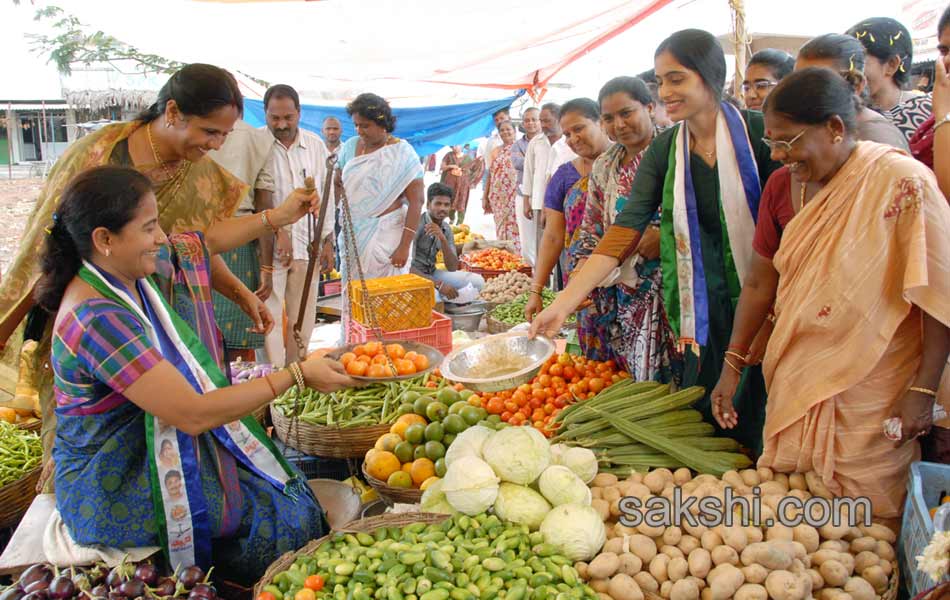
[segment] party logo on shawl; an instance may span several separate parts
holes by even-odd
[[[894,218],[907,211],[918,211],[921,204],[923,195],[923,183],[919,178],[913,177],[901,178],[898,184],[894,199],[885,212],[884,219]]]

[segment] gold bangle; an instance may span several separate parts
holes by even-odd
[[[268,214],[272,209],[268,209],[261,212],[262,221],[266,228],[267,227],[275,234],[278,232],[279,228],[275,227]]]
[[[263,378],[267,383],[273,396],[273,398],[275,398],[279,395],[276,390],[276,389],[273,384],[273,383],[270,379],[271,374],[270,373],[266,375]]]
[[[543,297],[541,291],[533,289],[528,292],[531,294],[532,294],[536,295],[540,297]]]
[[[305,383],[302,372],[300,368],[299,363],[293,362],[288,365],[288,369],[296,382],[297,387],[299,392],[303,393],[306,388]]]
[[[736,358],[744,364],[746,364],[746,361],[745,357],[733,351],[729,350],[728,349],[725,353],[726,356],[732,356]]]
[[[933,390],[927,388],[911,386],[908,391],[916,392],[931,396],[931,397],[936,398],[937,396],[937,392]]]
[[[742,370],[731,362],[728,358],[723,359],[727,365],[734,370],[737,374],[741,375],[742,374]]]

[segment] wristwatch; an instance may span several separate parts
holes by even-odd
[[[938,129],[938,128],[947,123],[950,122],[950,113],[948,113],[943,117],[935,122],[933,130],[935,133]]]

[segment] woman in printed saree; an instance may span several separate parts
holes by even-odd
[[[551,177],[545,192],[545,225],[530,297],[525,309],[526,318],[530,320],[542,307],[541,294],[562,252],[566,251],[568,272],[572,272],[585,257],[578,253],[577,237],[581,234],[581,225],[588,202],[590,177],[594,163],[610,146],[610,141],[600,123],[600,110],[597,102],[587,98],[576,98],[561,106],[559,122],[567,144],[578,157],[560,166]],[[609,306],[589,302],[578,312],[578,339],[582,352],[587,358],[603,361],[616,359],[611,342],[610,330],[616,314],[609,312]]]
[[[460,146],[453,146],[443,158],[441,166],[441,182],[446,184],[454,190],[454,194],[451,211],[449,216],[450,222],[460,225],[463,223],[467,208],[471,189],[482,177],[484,166],[482,161],[465,153]]]
[[[634,182],[622,209],[580,271],[574,273],[568,286],[551,305],[533,320],[531,332],[552,334],[599,283],[636,251],[640,240],[661,206],[661,266],[665,309],[682,355],[683,386],[702,385],[710,392],[721,368],[742,279],[748,266],[761,186],[777,165],[770,160],[768,147],[761,141],[764,129],[761,113],[736,109],[720,99],[727,72],[723,50],[714,36],[701,30],[682,30],[663,41],[655,53],[655,69],[660,95],[670,116],[678,124],[656,137],[641,159]],[[750,368],[737,400],[751,417],[745,426],[731,433],[739,441],[754,451],[761,443],[761,425],[764,420],[765,396],[761,374]],[[712,421],[708,395],[696,405]]]
[[[609,345],[612,357],[638,381],[658,380],[669,381],[671,377],[670,353],[674,347],[672,334],[662,304],[659,252],[659,212],[638,245],[637,251],[620,266],[591,293],[592,313],[597,314],[604,344]],[[581,223],[573,237],[570,252],[580,260],[590,255],[623,206],[632,184],[643,153],[657,134],[652,117],[654,105],[650,91],[641,79],[623,76],[608,81],[599,92],[600,118],[606,134],[617,142],[594,161],[589,180],[588,197]]]
[[[502,144],[494,148],[487,160],[489,167],[487,181],[484,188],[483,203],[484,212],[493,216],[497,239],[511,242],[515,247],[516,253],[520,254],[520,241],[517,218],[518,190],[517,172],[512,163],[511,150],[516,137],[514,125],[509,121],[504,121],[497,126]]]
[[[834,495],[870,498],[874,516],[893,519],[901,514],[910,463],[920,457],[916,437],[930,428],[937,387],[948,356],[947,327],[950,323],[950,210],[930,170],[903,152],[883,144],[856,141],[856,106],[849,86],[829,70],[810,67],[783,80],[765,103],[765,119],[773,157],[787,164],[799,181],[819,183],[816,194],[801,183],[790,206],[763,203],[760,211],[751,265],[740,299],[726,363],[712,397],[716,419],[727,429],[742,423],[746,416],[741,408],[733,409],[730,401],[744,363],[743,354],[774,304],[775,326],[765,354],[764,370],[769,396],[765,427],[765,449],[758,464],[782,472],[816,472]],[[902,444],[897,447],[885,437],[883,422],[894,415],[903,421]]]
[[[100,545],[116,548],[162,546],[171,566],[213,565],[225,578],[244,583],[254,582],[275,558],[326,532],[322,511],[299,472],[285,462],[250,413],[294,385],[332,391],[356,383],[340,371],[340,365],[323,359],[308,360],[254,382],[231,386],[201,337],[177,313],[151,276],[158,271],[186,271],[207,279],[210,255],[238,247],[268,230],[295,222],[317,203],[316,194],[298,190],[276,209],[222,222],[208,232],[165,235],[150,179],[132,169],[105,165],[81,173],[64,190],[46,240],[36,298],[40,306],[55,314],[51,364],[55,379],[57,425],[55,447],[57,509],[73,541],[81,546]]]
[[[92,167],[111,164],[135,168],[151,180],[159,207],[159,222],[166,232],[207,231],[214,223],[232,216],[248,187],[205,155],[211,149],[219,148],[239,117],[243,99],[235,80],[228,72],[210,65],[190,64],[173,74],[159,92],[156,102],[133,121],[109,125],[72,143],[54,166],[33,211],[12,266],[0,285],[0,349],[5,342],[4,362],[15,364],[24,335],[22,326],[29,312],[29,338],[41,341],[34,359],[39,380],[34,382],[39,391],[44,416],[44,449],[48,456],[55,424],[51,372],[42,366],[49,351],[51,324],[42,310],[33,310],[33,289],[38,276],[38,260],[53,214],[67,183],[80,172]],[[213,354],[223,367],[222,343],[215,321],[195,319],[212,313],[196,309],[195,304],[211,301],[211,292],[179,272],[174,280],[163,278],[160,271],[158,281],[178,312],[213,347]],[[229,271],[220,256],[212,259],[214,289],[237,304],[256,324],[254,331],[265,331],[274,323],[260,299]],[[15,385],[4,381],[3,387]]]

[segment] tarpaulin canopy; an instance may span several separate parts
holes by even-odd
[[[393,113],[397,120],[394,135],[408,141],[420,156],[434,153],[445,146],[460,145],[489,134],[494,127],[491,115],[499,109],[509,107],[518,95],[494,101],[418,108],[394,108]],[[320,134],[324,119],[329,116],[336,117],[342,125],[343,137],[348,138],[357,134],[353,124],[344,107],[330,106],[321,106],[302,104],[300,126]],[[266,124],[263,102],[258,100],[245,100],[244,119],[250,124],[258,127]]]

